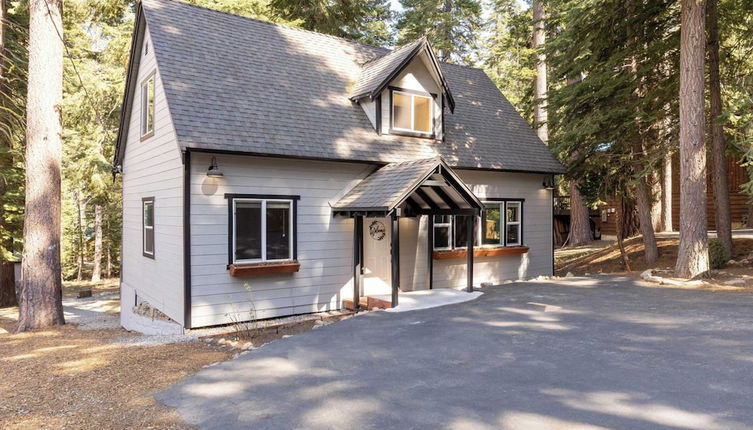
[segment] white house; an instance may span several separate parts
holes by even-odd
[[[123,178],[122,312],[127,315],[143,300],[187,329],[247,320],[338,309],[355,296],[388,293],[398,302],[400,291],[434,288],[462,288],[553,274],[551,179],[564,169],[482,70],[439,62],[424,38],[393,51],[326,35],[217,12],[172,0],[144,0],[138,7],[115,163]],[[469,237],[474,241],[473,252],[467,252]]]

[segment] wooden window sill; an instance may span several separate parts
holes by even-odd
[[[140,137],[140,141],[142,142],[154,136],[154,132],[153,130],[145,134]]]
[[[233,264],[229,265],[230,275],[235,277],[240,276],[248,276],[263,275],[298,272],[301,264],[297,261],[287,260],[289,261],[251,263]]]
[[[525,246],[512,246],[510,247],[475,247],[473,253],[474,257],[480,257],[523,254],[528,252],[529,247]],[[433,251],[433,259],[437,260],[450,259],[458,259],[467,257],[467,253],[465,249],[453,250]]]

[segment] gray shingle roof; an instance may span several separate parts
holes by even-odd
[[[414,53],[424,43],[424,39],[419,39],[382,56],[370,61],[362,66],[356,83],[350,94],[351,98],[368,95],[371,95],[394,70]]]
[[[441,156],[453,167],[558,173],[564,171],[562,167],[482,70],[442,63],[441,68],[455,99],[455,114],[445,113],[445,142],[391,135],[378,135],[361,108],[348,99],[364,64],[389,52],[384,49],[325,35],[213,11],[173,0],[144,0],[143,8],[176,133],[182,149],[191,148],[269,155],[380,163],[390,163]]]
[[[429,210],[433,207],[449,209],[451,203],[455,209],[481,209],[483,205],[470,189],[445,162],[441,157],[386,164],[361,181],[336,203],[331,207],[335,211],[382,211],[389,212],[410,199],[417,209]],[[443,197],[436,193],[435,188],[452,187],[442,190]],[[416,191],[420,187],[432,189],[432,191]],[[416,193],[420,194],[417,202],[415,197]],[[436,185],[440,181],[445,185]]]
[[[361,181],[335,204],[332,209],[371,210],[391,210],[422,180],[426,178],[442,162],[438,156],[433,158],[397,163],[391,163],[381,168]]]

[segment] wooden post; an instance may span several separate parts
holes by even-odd
[[[466,217],[467,219],[467,292],[473,292],[473,261],[474,247],[473,249],[474,241],[474,222],[475,216],[471,215]]]
[[[399,254],[399,218],[394,211],[391,216],[391,273],[392,295],[392,307],[398,306],[398,299],[400,279]]]
[[[362,250],[363,236],[363,216],[355,215],[354,218],[354,238],[353,261],[354,261],[353,276],[354,291],[353,294],[353,303],[354,311],[358,312],[359,308],[361,284]]]
[[[428,240],[427,252],[428,282],[429,289],[433,289],[433,253],[434,231],[434,215],[428,215],[428,230],[427,234]]]

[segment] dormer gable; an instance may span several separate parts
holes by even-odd
[[[435,55],[427,39],[424,37],[363,65],[358,79],[351,92],[351,100],[359,103],[366,113],[378,134],[396,134],[439,139],[443,139],[443,115],[445,106],[454,111],[454,100]]]

